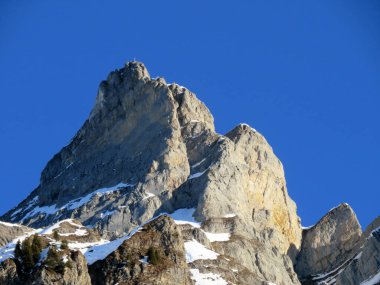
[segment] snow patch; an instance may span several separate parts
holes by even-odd
[[[228,285],[228,283],[220,276],[222,275],[211,273],[199,273],[201,272],[197,269],[190,269],[190,271],[192,275],[191,279],[194,280],[196,285]]]
[[[69,243],[70,249],[80,250],[85,256],[89,265],[90,265],[97,261],[105,258],[111,253],[117,249],[125,240],[127,240],[140,230],[142,229],[144,225],[163,215],[161,214],[151,219],[150,219],[141,225],[132,230],[129,234],[122,237],[118,239],[112,241],[106,240],[102,240],[98,242],[92,243]]]
[[[175,85],[181,88],[182,89],[188,89],[186,87],[179,85],[176,83],[170,83],[166,85],[168,86]]]
[[[362,255],[362,251],[361,251],[353,258],[356,260],[360,259]]]
[[[59,233],[59,236],[73,236],[71,235],[80,236],[87,236],[89,234],[87,230],[84,228],[82,229],[78,229],[73,233]]]
[[[65,169],[67,169],[71,167],[74,163],[75,162],[71,162],[70,164],[65,167]]]
[[[229,233],[218,233],[204,232],[206,236],[209,240],[211,242],[216,242],[216,241],[220,242],[225,241],[229,241],[231,234]]]
[[[192,136],[191,135],[191,139],[195,139],[201,136],[204,132],[203,131],[199,132],[199,133]]]
[[[114,210],[110,211],[108,210],[105,212],[100,214],[100,217],[103,218],[107,217],[107,216],[111,215],[116,211]]]
[[[26,219],[37,215],[38,214],[45,214],[45,216],[56,214],[60,211],[65,209],[69,210],[73,210],[82,206],[90,201],[95,195],[99,197],[119,190],[123,188],[134,186],[133,184],[120,183],[114,186],[106,188],[102,188],[90,193],[83,197],[70,201],[66,204],[62,206],[57,208],[56,204],[49,206],[38,207],[33,208],[33,210],[29,212],[22,218],[21,223]],[[33,202],[34,198],[28,206],[24,211],[35,203],[36,201]],[[36,198],[38,199],[38,195]]]
[[[232,218],[236,216],[236,214],[234,213],[229,213],[231,214],[227,214],[222,217],[226,218]]]
[[[83,205],[89,202],[95,195],[99,197],[102,197],[103,195],[110,194],[113,192],[120,190],[122,188],[133,186],[132,184],[120,183],[112,187],[104,188],[99,189],[79,199],[78,199],[71,201],[62,207],[63,208],[67,208],[68,210],[72,210],[78,208]]]
[[[244,126],[250,128],[253,132],[257,132],[256,129],[252,128],[251,126],[246,123],[242,123],[239,125]]]
[[[51,226],[44,229],[39,233],[42,235],[46,235],[53,234],[53,231],[59,228],[62,223],[69,223],[74,226],[78,228],[82,228],[83,227],[75,223],[74,222],[72,219],[64,219],[66,220],[62,220]]]
[[[193,215],[196,209],[192,208],[188,209],[186,208],[176,210],[176,211],[171,214],[164,213],[150,219],[141,225],[132,230],[129,234],[115,240],[111,241],[103,239],[99,241],[83,243],[75,241],[68,244],[69,248],[73,250],[78,250],[82,252],[86,258],[88,264],[92,264],[97,261],[105,258],[114,251],[126,240],[142,229],[143,226],[157,218],[163,215],[167,215],[172,217],[176,224],[189,224],[194,227],[200,228],[201,224],[195,221]],[[60,234],[62,236],[70,235],[74,234],[79,236],[88,234],[86,228],[77,224],[71,219],[66,219],[44,229],[40,229],[32,232],[22,237],[17,238],[13,243],[13,245],[10,244],[0,249],[0,261],[13,256],[14,249],[18,239],[24,240],[23,239],[35,233],[44,234],[52,234],[55,229],[59,228],[63,222],[67,222],[77,227],[76,231],[74,233]],[[216,259],[219,254],[206,248],[195,240],[185,243],[186,253],[186,257],[189,262],[199,259]],[[210,233],[213,240],[225,240],[229,234],[216,234]]]
[[[195,164],[191,166],[191,168],[195,168],[205,162],[206,159],[205,158],[203,159],[197,163],[195,163]]]
[[[148,258],[149,257],[145,256],[143,258],[139,260],[141,263],[146,264],[150,264],[148,262]]]
[[[380,271],[375,274],[375,275],[361,283],[361,285],[373,285],[378,284],[379,281],[380,283]]]
[[[9,243],[0,248],[0,262],[10,258],[14,258],[14,252],[17,242],[19,241],[21,242],[30,236],[36,233],[38,233],[43,229],[37,229],[20,236],[19,236],[14,239]]]
[[[56,207],[55,203],[54,205],[50,206],[45,206],[41,207],[37,206],[38,207],[33,208],[33,210],[29,212],[21,219],[21,223],[23,223],[24,220],[30,217],[32,217],[38,214],[52,215],[53,214],[57,212],[58,210]]]
[[[303,230],[307,230],[312,228],[313,227],[315,226],[313,225],[309,226],[301,226],[302,231]]]
[[[8,227],[22,227],[20,225],[16,224],[9,223],[1,221],[0,220],[0,224]]]
[[[14,220],[14,216],[15,216],[22,211],[22,208],[19,209],[15,211],[11,214],[12,220]]]
[[[336,275],[337,276],[343,272],[346,267],[352,260],[353,259],[348,259],[341,264],[341,265],[329,272],[325,273],[321,273],[314,276],[312,276],[312,280],[315,281],[319,284],[320,282],[317,281],[322,281],[324,285],[325,284],[335,284],[336,279]]]
[[[216,260],[219,255],[219,254],[213,251],[206,248],[205,246],[193,239],[194,240],[190,241],[184,243],[186,254],[186,259],[187,263],[193,262],[193,261],[201,259],[207,259]]]
[[[342,205],[348,207],[349,207],[349,204],[347,203],[343,203],[341,204],[340,204],[330,209],[328,212],[329,213],[336,209]]]
[[[145,193],[148,194],[142,199],[144,200],[148,199],[157,195],[154,194],[149,192]]]
[[[171,214],[167,214],[170,216],[175,220],[175,223],[180,225],[183,224],[189,224],[194,227],[196,228],[200,228],[201,224],[202,223],[197,222],[193,216],[194,212],[195,212],[195,208],[183,208],[177,210]]]
[[[204,170],[204,171],[193,174],[188,177],[188,180],[194,179],[199,177],[203,175],[208,169]]]

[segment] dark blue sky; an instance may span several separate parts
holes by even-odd
[[[380,213],[380,134],[380,1],[323,0],[295,1],[186,1],[115,1],[20,1],[0,1],[0,84],[1,90],[0,137],[0,213],[4,212],[14,206],[38,185],[40,172],[51,157],[71,139],[87,117],[94,103],[99,82],[112,70],[135,58],[145,63],[152,76],[159,76],[186,86],[198,95],[212,111],[218,131],[223,134],[240,122],[249,123],[267,138],[284,165],[290,195],[296,201],[303,225],[313,224],[331,208],[342,202],[347,202],[353,207],[364,227]]]

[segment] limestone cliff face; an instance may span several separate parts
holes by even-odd
[[[282,164],[274,154],[272,149],[262,135],[247,125],[241,124],[220,139],[217,155],[216,163],[210,166],[207,175],[208,182],[198,204],[198,212],[200,216],[209,219],[220,217],[234,213],[256,234],[268,233],[273,243],[282,253],[286,253],[291,247],[299,248],[301,239],[301,230],[295,203],[288,197]]]

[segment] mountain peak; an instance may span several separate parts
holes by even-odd
[[[188,89],[177,84],[167,84],[163,78],[151,79],[146,68],[142,63],[134,61],[112,72],[101,82],[93,110],[72,141],[52,158],[41,173],[40,185],[21,203],[2,217],[6,222],[0,222],[0,244],[9,243],[0,249],[8,259],[16,245],[15,236],[32,234],[27,227],[7,223],[14,222],[45,229],[34,231],[51,239],[56,234],[66,238],[73,249],[81,249],[85,254],[92,275],[103,284],[114,284],[120,281],[163,276],[157,284],[193,284],[190,278],[201,284],[213,280],[221,284],[284,284],[301,285],[293,269],[297,270],[299,277],[320,284],[318,280],[336,280],[338,274],[349,279],[359,266],[361,273],[355,278],[361,281],[373,275],[378,265],[378,255],[372,255],[379,247],[378,220],[374,221],[364,238],[355,214],[349,205],[344,203],[331,210],[314,226],[307,230],[302,231],[295,203],[288,195],[283,166],[264,136],[246,124],[240,124],[224,135],[216,133],[213,117],[208,108]],[[19,272],[15,262],[0,266],[0,284],[9,277],[3,272]],[[87,272],[87,263],[73,257],[82,272]],[[88,273],[85,279],[74,284],[90,285]],[[335,284],[360,284],[343,281]]]
[[[142,62],[134,61],[130,61],[132,62],[127,62],[124,69],[125,76],[136,80],[139,79],[143,79],[145,78],[150,79],[150,76],[148,71],[145,66]]]

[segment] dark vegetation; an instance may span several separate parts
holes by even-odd
[[[150,247],[148,250],[148,262],[154,265],[158,265],[160,261],[160,255],[157,249],[153,247]]]
[[[65,262],[62,259],[62,254],[59,252],[57,250],[55,246],[53,246],[49,248],[49,249],[46,260],[43,263],[45,267],[55,272],[57,272],[63,274],[65,266]]]
[[[62,250],[66,250],[69,249],[68,245],[68,241],[66,240],[62,240],[61,244],[61,248]]]
[[[42,250],[47,247],[47,242],[42,238],[36,234],[26,239],[21,243],[18,240],[15,250],[15,259],[16,263],[20,269],[23,274],[29,274],[34,267],[39,261]]]
[[[54,230],[53,233],[53,238],[57,241],[61,240],[60,239],[60,238],[59,234],[57,230]]]
[[[39,264],[43,266],[47,269],[59,273],[63,274],[65,267],[71,268],[71,264],[69,260],[66,264],[62,259],[64,255],[69,253],[68,240],[63,240],[61,244],[61,251],[57,250],[56,246],[50,246],[45,260],[41,261],[41,252],[49,246],[48,242],[45,238],[36,234],[32,236],[25,239],[22,243],[18,241],[15,248],[15,261],[20,275],[26,277],[31,274],[34,268]]]

